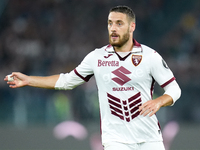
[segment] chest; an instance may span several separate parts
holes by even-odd
[[[124,59],[125,58],[121,58],[116,54],[109,54],[97,58],[93,65],[95,66],[94,68],[94,72],[95,76],[99,82],[104,82],[102,83],[108,84],[112,82],[121,86],[123,86],[127,84],[131,84],[136,82],[143,81],[146,79],[144,78],[148,78],[150,74],[150,71],[148,57],[143,56],[142,54],[140,55],[131,54],[129,55]]]

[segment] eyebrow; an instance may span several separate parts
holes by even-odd
[[[108,20],[108,22],[115,22],[119,23],[120,22],[124,22],[122,20],[112,21],[113,20]]]

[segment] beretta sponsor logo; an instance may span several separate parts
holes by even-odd
[[[98,67],[105,66],[114,67],[119,66],[119,61],[106,61],[98,60]]]

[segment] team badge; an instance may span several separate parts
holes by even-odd
[[[142,56],[140,55],[132,55],[132,64],[133,62],[134,66],[138,66],[142,60]]]

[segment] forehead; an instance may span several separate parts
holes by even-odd
[[[117,12],[110,12],[108,16],[108,21],[125,21],[123,22],[127,21],[127,15],[123,13]]]

